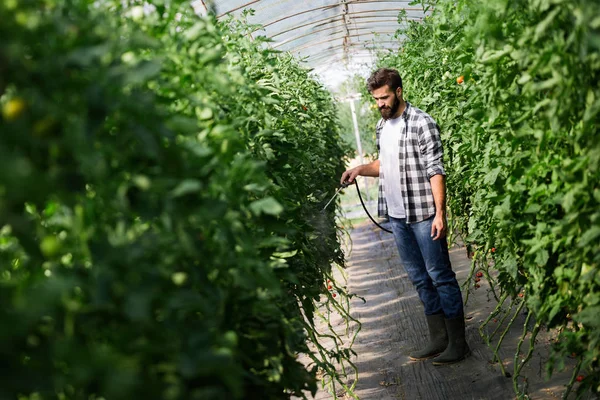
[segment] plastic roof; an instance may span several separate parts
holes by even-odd
[[[385,49],[398,49],[401,45],[401,38],[393,38],[399,26],[398,21],[398,13],[404,9],[409,19],[420,20],[424,17],[423,7],[409,5],[410,1],[386,0],[214,0],[196,0],[196,6],[201,11],[212,10],[221,19],[231,14],[238,16],[245,10],[255,10],[254,15],[248,16],[248,23],[261,24],[264,28],[253,33],[253,36],[265,36],[273,40],[272,47],[282,51],[288,51],[302,59],[320,75],[336,74],[352,65],[371,62],[374,50]]]

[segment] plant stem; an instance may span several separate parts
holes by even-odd
[[[504,376],[508,376],[504,368],[503,363],[498,354],[500,347],[505,337],[512,326],[524,306],[525,302],[522,300],[517,309],[509,323],[499,339],[494,352],[494,356],[498,359],[503,375]],[[514,299],[511,303],[511,308],[514,301]]]

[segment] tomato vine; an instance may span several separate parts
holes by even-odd
[[[598,3],[577,0],[556,1],[532,0],[481,2],[440,0],[423,3],[429,14],[422,23],[403,21],[409,26],[398,31],[401,50],[379,56],[378,65],[398,68],[405,79],[405,97],[433,115],[442,127],[448,173],[448,200],[452,221],[470,254],[475,254],[471,273],[481,270],[489,282],[499,306],[485,321],[482,328],[500,312],[507,321],[509,329],[516,312],[527,311],[527,318],[517,352],[528,335],[532,347],[540,329],[555,329],[560,334],[547,367],[549,374],[571,354],[577,354],[578,364],[565,392],[566,397],[576,381],[578,394],[600,391],[600,333],[597,317],[600,313],[600,212],[598,118],[600,110],[600,24]],[[496,356],[506,331],[496,330],[490,335],[483,335]],[[515,361],[513,378],[516,394],[525,396],[526,386],[518,381],[523,363]]]
[[[144,6],[122,1],[42,0],[0,3],[0,154],[4,167],[0,173],[0,352],[10,370],[0,376],[0,398],[163,398],[167,399],[286,398],[316,391],[316,371],[351,356],[349,345],[334,335],[335,348],[325,352],[313,323],[322,300],[349,317],[322,284],[343,261],[333,207],[321,213],[323,203],[336,187],[346,151],[340,142],[335,105],[328,91],[291,57],[275,53],[246,35],[244,23],[197,17],[187,1],[150,1]],[[315,362],[307,367],[299,362],[298,353],[310,353]],[[315,354],[307,347],[307,339],[318,349]]]

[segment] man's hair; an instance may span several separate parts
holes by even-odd
[[[388,85],[391,90],[395,92],[397,88],[402,88],[402,80],[400,75],[398,71],[394,69],[384,68],[380,68],[372,73],[367,82],[367,86],[369,93],[386,85]]]

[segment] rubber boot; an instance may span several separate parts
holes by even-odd
[[[445,322],[444,314],[437,314],[435,315],[425,315],[429,330],[429,342],[425,348],[416,351],[409,355],[410,360],[425,360],[436,356],[444,351],[448,344],[448,337]]]
[[[448,333],[449,343],[445,351],[437,357],[433,359],[433,365],[439,366],[440,365],[446,365],[455,363],[460,361],[467,357],[470,353],[470,349],[465,339],[465,325],[464,316],[454,318],[445,320],[446,328]]]

